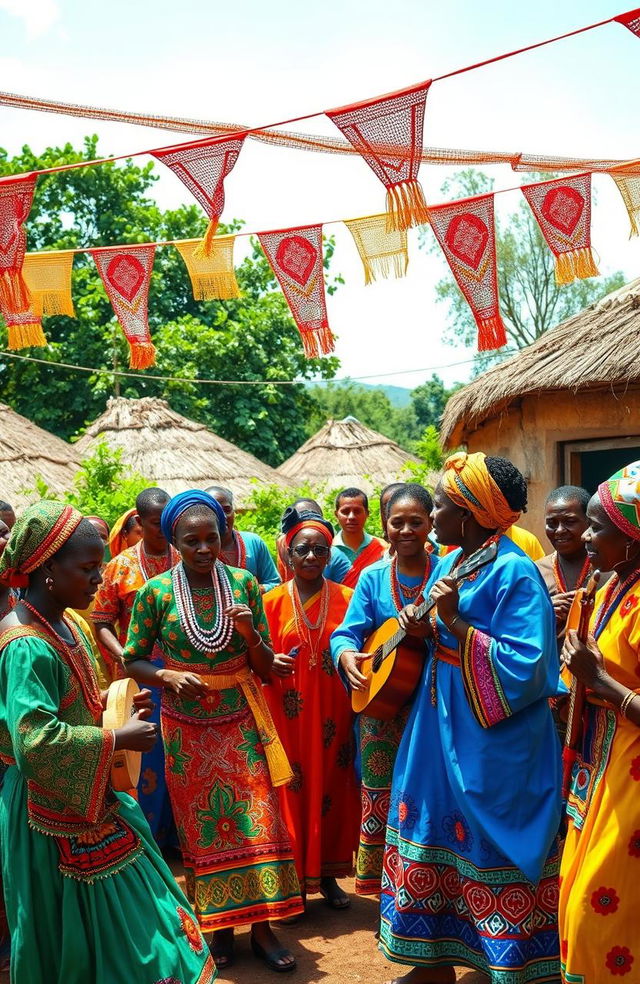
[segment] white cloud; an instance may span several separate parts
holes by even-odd
[[[0,0],[0,10],[6,11],[10,15],[18,18],[23,22],[28,39],[32,40],[47,33],[50,29],[60,18],[60,9],[56,0]]]

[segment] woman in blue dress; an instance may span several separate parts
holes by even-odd
[[[553,611],[537,567],[503,533],[526,507],[526,483],[516,468],[505,459],[460,453],[449,458],[434,498],[433,525],[440,544],[462,547],[442,559],[427,588],[438,605],[432,616],[431,652],[396,758],[388,820],[382,881],[380,946],[388,959],[414,968],[393,984],[454,984],[456,965],[465,965],[487,974],[492,984],[535,984],[560,981],[557,915],[559,862],[556,837],[560,820],[560,749],[547,699],[558,691],[558,669]],[[499,547],[495,561],[456,585],[454,573],[461,560],[492,540]]]
[[[359,669],[360,661],[359,653],[369,635],[391,617],[398,617],[408,605],[420,599],[438,561],[425,549],[430,528],[431,496],[422,485],[410,483],[397,490],[389,501],[387,533],[395,554],[391,560],[382,560],[364,569],[359,579],[344,620],[331,637],[332,656],[347,686],[353,689],[361,689],[365,679]],[[409,710],[407,705],[392,720],[382,721],[363,714],[358,718],[362,811],[361,827],[356,868],[356,893],[362,896],[380,893],[383,854],[392,775],[395,758]],[[413,624],[408,629],[413,634],[425,638],[426,626]]]

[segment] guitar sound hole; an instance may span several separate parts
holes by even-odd
[[[375,673],[380,669],[383,661],[383,655],[381,649],[377,649],[372,661],[372,668]]]

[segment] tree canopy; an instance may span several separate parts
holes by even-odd
[[[149,324],[157,352],[157,365],[138,378],[113,377],[113,369],[127,370],[128,349],[91,257],[81,253],[74,259],[73,294],[77,318],[46,317],[44,327],[50,345],[27,352],[52,366],[0,356],[0,387],[3,400],[32,421],[68,440],[102,412],[110,395],[117,392],[126,397],[158,396],[167,399],[175,410],[202,423],[273,466],[292,454],[306,438],[306,423],[314,402],[304,383],[281,386],[270,381],[334,376],[339,363],[335,357],[307,360],[289,310],[257,241],[252,242],[252,253],[236,269],[242,297],[229,301],[195,302],[185,267],[176,250],[162,247],[156,254],[149,298]],[[40,177],[27,227],[29,250],[66,249],[202,237],[208,221],[196,204],[162,212],[150,194],[157,177],[152,162],[141,167],[131,161],[70,170]],[[13,159],[0,149],[0,176],[100,157],[97,136],[86,138],[82,151],[69,146],[49,148],[38,156],[27,146]],[[259,385],[216,385],[195,383],[194,379],[264,381]],[[53,366],[61,362],[104,371],[82,372]],[[333,240],[325,241],[325,267],[329,266],[333,252]],[[237,232],[242,224],[236,220],[219,231]],[[328,292],[334,291],[341,277],[329,278]],[[152,375],[180,377],[172,380],[153,380]],[[0,346],[5,344],[4,329],[0,328]]]

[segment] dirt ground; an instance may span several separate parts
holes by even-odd
[[[231,969],[217,979],[222,984],[274,984],[277,979],[289,981],[293,984],[380,984],[408,971],[387,961],[377,949],[374,934],[377,925],[378,907],[377,899],[357,898],[353,893],[353,881],[344,880],[340,883],[352,898],[351,907],[347,911],[337,912],[329,909],[319,896],[311,897],[304,917],[296,925],[273,927],[282,941],[297,957],[297,969],[293,974],[279,975],[268,969],[253,956],[250,946],[248,929],[236,933],[236,961]],[[487,978],[467,970],[461,970],[457,979],[465,984],[485,984]]]

